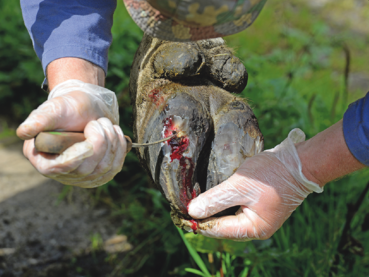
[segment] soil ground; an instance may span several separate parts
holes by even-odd
[[[130,245],[121,237],[115,237],[118,227],[117,223],[109,219],[109,212],[107,208],[94,206],[87,189],[74,188],[63,200],[57,201],[64,186],[57,182],[40,175],[24,157],[22,153],[22,142],[16,140],[5,148],[0,149],[0,276],[81,276],[72,274],[80,262],[85,263],[91,268],[90,276],[107,276],[103,274],[96,275],[103,267],[93,268],[99,263],[99,259],[93,260],[95,255],[91,255],[91,236],[97,234],[104,242],[113,237],[120,243],[126,243],[125,249],[129,249]],[[111,271],[110,266],[105,266],[107,271]],[[106,256],[102,250],[98,255]]]

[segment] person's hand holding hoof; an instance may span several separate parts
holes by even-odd
[[[231,177],[219,185],[200,195],[189,203],[189,215],[199,220],[199,226],[204,227],[197,229],[199,233],[210,237],[242,240],[267,239],[277,231],[292,213],[310,193],[324,191],[319,185],[308,180],[302,172],[302,166],[294,143],[304,141],[305,137],[304,133],[298,129],[294,129],[284,141],[273,149],[267,150],[245,161]],[[218,218],[210,217],[233,206],[240,206],[235,215],[230,215]]]
[[[26,120],[17,130],[17,134],[20,138],[25,140],[23,151],[25,156],[40,173],[64,184],[88,188],[102,185],[111,180],[122,168],[126,151],[126,142],[119,124],[119,118],[117,100],[114,92],[101,87],[76,80],[69,80],[58,85],[50,92],[48,100],[30,114]],[[67,149],[61,155],[48,154],[36,151],[34,144],[34,137],[42,131],[54,131],[52,130],[69,131],[82,131],[87,139],[83,142],[77,143]]]

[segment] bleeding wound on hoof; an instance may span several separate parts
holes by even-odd
[[[227,48],[221,38],[188,43],[168,42],[145,35],[136,53],[131,71],[130,82],[130,92],[133,105],[134,123],[134,135],[137,143],[147,143],[156,141],[169,136],[177,135],[168,141],[137,150],[138,157],[152,179],[169,202],[172,210],[171,214],[174,224],[182,228],[195,230],[211,228],[212,220],[195,221],[188,214],[188,205],[193,198],[219,184],[231,176],[245,160],[263,150],[263,137],[259,129],[256,117],[244,99],[236,97],[228,92],[241,92],[247,84],[247,72],[240,60]],[[217,216],[234,214],[239,207],[234,207],[216,215]]]

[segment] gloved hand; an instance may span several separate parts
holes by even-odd
[[[111,180],[122,168],[126,152],[126,142],[119,124],[119,117],[117,100],[114,92],[101,87],[76,80],[69,80],[58,85],[50,92],[48,100],[31,113],[27,119],[17,128],[17,135],[22,139],[26,140],[23,149],[24,154],[41,174],[65,184],[89,188],[102,185]],[[37,152],[34,146],[34,138],[39,132],[52,130],[67,131],[84,131],[86,141],[74,144],[60,155],[56,155]]]
[[[229,179],[192,200],[189,206],[189,213],[193,218],[202,219],[207,218],[227,208],[240,205],[239,209],[234,216],[228,216],[217,218],[210,218],[199,222],[200,227],[197,232],[206,236],[212,237],[246,241],[256,239],[267,239],[278,230],[291,214],[310,193],[324,191],[317,184],[306,179],[302,172],[301,163],[294,144],[305,140],[305,134],[299,129],[293,129],[283,142],[274,148],[263,152],[245,161],[236,172]]]

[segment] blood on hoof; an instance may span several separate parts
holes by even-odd
[[[190,199],[195,199],[193,198],[197,197],[197,194],[195,190],[193,189],[192,193],[191,194],[192,198]]]
[[[190,220],[188,220],[192,223],[191,228],[193,230],[194,234],[197,234],[198,224],[196,220],[192,219]],[[198,196],[197,195],[197,194],[195,189],[193,189],[191,194],[192,198],[192,199],[188,201],[187,206],[187,213],[189,209],[189,205],[192,200],[193,199]]]
[[[165,100],[163,96],[160,95],[161,90],[156,88],[156,89],[151,90],[149,94],[148,95],[149,99],[157,106],[155,107],[159,107],[164,101]]]
[[[194,234],[198,234],[197,233],[198,226],[197,221],[192,219],[193,220],[188,220],[192,223],[191,228],[193,230]]]
[[[148,95],[149,99],[150,97],[151,99],[155,104],[159,99],[159,96],[158,95],[160,91],[157,89],[153,89],[153,91],[152,89]]]
[[[178,130],[180,126],[176,126],[172,118],[171,117],[167,118],[163,121],[164,127],[164,138],[174,135],[178,135],[166,142],[169,144],[171,148],[171,162],[175,159],[181,160],[182,156],[183,158],[183,153],[185,152],[189,145],[189,138],[186,136],[181,136],[183,137],[178,136],[179,133],[180,135],[182,130]]]
[[[191,158],[183,157],[181,157],[180,162],[181,170],[182,184],[181,201],[187,208],[187,206],[192,199],[193,198],[190,198],[194,190],[193,189],[192,182],[192,178],[194,170],[194,165]],[[189,196],[187,192],[191,192]]]
[[[178,135],[167,141],[163,143],[170,146],[170,164],[175,160],[179,160],[179,165],[181,168],[180,173],[180,177],[182,185],[180,189],[180,200],[186,208],[190,201],[197,196],[192,184],[193,175],[194,171],[194,164],[191,158],[184,156],[184,154],[189,147],[190,143],[188,136],[179,136],[186,134],[188,130],[188,126],[186,120],[181,118],[177,116],[172,116],[163,120],[163,138],[174,135]]]
[[[181,160],[183,156],[184,151],[186,150],[189,144],[189,140],[187,137],[183,137],[181,138],[174,138],[172,139],[168,142],[172,149],[171,160],[172,161],[175,159]]]

